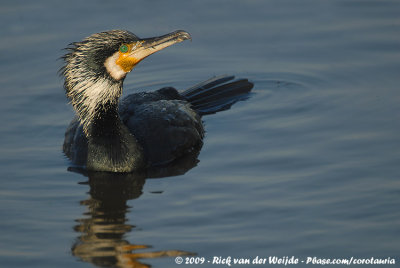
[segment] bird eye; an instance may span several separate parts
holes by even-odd
[[[123,45],[120,46],[119,50],[121,53],[125,53],[128,52],[128,46],[123,44]]]

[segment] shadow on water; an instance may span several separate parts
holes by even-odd
[[[153,246],[147,245],[136,244],[126,239],[126,234],[136,227],[127,222],[126,214],[130,212],[130,208],[127,204],[127,200],[138,199],[142,194],[142,190],[146,180],[150,178],[157,178],[182,175],[192,168],[196,166],[199,161],[197,158],[200,148],[191,154],[167,166],[156,168],[143,173],[121,173],[89,172],[83,169],[69,168],[70,171],[82,174],[89,179],[85,182],[79,184],[89,185],[90,189],[90,198],[86,200],[81,201],[80,204],[87,207],[87,211],[83,214],[82,218],[75,220],[78,224],[74,226],[74,229],[79,235],[71,248],[72,254],[82,260],[93,264],[100,267],[152,267],[142,262],[141,259],[193,255],[196,253],[178,250],[170,250],[139,252],[135,251],[151,248]]]

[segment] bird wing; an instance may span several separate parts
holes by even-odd
[[[204,132],[200,116],[193,110],[188,102],[180,100],[168,100],[163,99],[155,101],[144,102],[121,109],[123,121],[142,146],[147,159],[153,164],[165,164],[173,161],[197,148],[201,147]]]

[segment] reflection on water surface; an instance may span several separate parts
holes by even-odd
[[[197,164],[198,151],[168,166],[156,169],[150,170],[146,173],[139,173],[117,174],[101,172],[87,172],[83,170],[75,169],[70,169],[88,177],[88,181],[81,183],[90,187],[90,198],[79,203],[87,207],[87,211],[83,215],[83,217],[76,220],[78,224],[74,226],[74,230],[80,234],[72,246],[72,254],[84,261],[92,263],[100,267],[151,267],[142,259],[179,256],[194,255],[194,253],[179,250],[143,251],[152,247],[148,245],[138,245],[126,239],[126,234],[132,231],[136,226],[130,224],[126,214],[131,213],[131,221],[134,221],[135,214],[131,212],[130,208],[127,204],[128,200],[139,198],[142,194],[142,190],[145,183],[146,178],[158,176],[169,176],[182,174]]]

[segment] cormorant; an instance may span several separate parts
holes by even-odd
[[[130,172],[144,169],[152,166],[166,164],[186,155],[196,148],[201,148],[204,132],[201,116],[228,109],[236,101],[247,98],[253,84],[246,79],[233,80],[233,76],[216,77],[199,84],[182,92],[170,87],[147,93],[143,92],[130,95],[119,102],[125,77],[141,60],[162,49],[174,44],[191,38],[190,34],[181,30],[157,37],[141,39],[129,31],[121,30],[112,30],[91,35],[80,42],[71,43],[67,48],[68,52],[63,57],[65,64],[60,71],[64,78],[64,89],[77,115],[66,130],[63,151],[75,165],[84,166],[89,170],[113,172]]]

